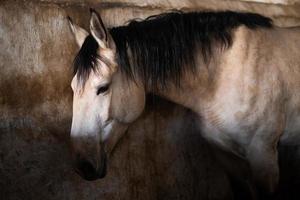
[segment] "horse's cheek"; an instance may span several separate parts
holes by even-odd
[[[124,90],[122,96],[122,98],[118,98],[113,96],[112,101],[112,112],[113,118],[115,118],[119,121],[125,123],[131,123],[137,119],[140,116],[144,109],[145,105],[145,95],[144,91],[143,91],[138,88],[132,88],[132,86],[130,90]],[[131,90],[136,90],[134,91]]]

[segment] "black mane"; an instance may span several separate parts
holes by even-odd
[[[220,44],[222,48],[227,48],[231,46],[232,42],[232,30],[240,25],[244,25],[251,29],[262,27],[268,28],[272,27],[272,20],[266,17],[257,14],[249,13],[242,13],[227,11],[221,12],[193,12],[189,13],[175,12],[165,13],[158,15],[149,17],[142,21],[132,21],[126,26],[115,27],[109,30],[116,45],[118,57],[118,63],[123,73],[128,77],[133,78],[137,76],[143,80],[146,87],[150,87],[155,88],[159,87],[164,88],[170,81],[178,85],[180,82],[180,76],[186,70],[196,70],[195,59],[200,54],[196,54],[199,49],[203,57],[204,61],[208,61],[212,54],[212,49],[215,43]],[[95,40],[92,36],[88,36],[85,41],[74,62],[74,73],[78,72],[79,78],[86,80],[91,69],[94,69],[94,64],[98,56],[97,53],[98,46]],[[129,59],[128,50],[130,51],[130,58]]]

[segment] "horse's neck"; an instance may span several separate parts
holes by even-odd
[[[214,72],[218,66],[218,62],[212,61],[208,64],[204,64],[201,60],[198,63],[198,69],[194,72],[190,71],[185,73],[181,78],[180,83],[180,87],[177,87],[173,84],[169,84],[169,86],[165,89],[150,91],[149,92],[162,97],[192,110],[195,112],[200,113],[202,108],[200,106],[204,105],[203,103],[211,98],[212,98],[215,85],[216,73]]]
[[[242,26],[236,30],[233,38],[235,38],[231,47],[225,50],[219,46],[213,46],[209,62],[203,62],[202,52],[198,52],[198,56],[196,62],[196,72],[188,71],[181,77],[181,87],[177,88],[171,84],[169,88],[165,90],[155,91],[150,91],[153,93],[163,97],[171,101],[184,106],[199,114],[200,114],[209,107],[212,101],[216,100],[216,94],[222,84],[227,82],[227,77],[235,76],[239,76],[240,72],[235,67],[233,72],[232,70],[232,66],[241,66],[242,60],[245,57],[243,48],[248,45],[249,40],[246,39],[250,33],[248,28]]]

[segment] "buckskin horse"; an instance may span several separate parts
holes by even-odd
[[[71,29],[79,47],[79,51],[74,60],[74,77],[71,84],[74,93],[71,138],[77,172],[85,179],[92,180],[104,177],[106,173],[106,160],[118,140],[127,129],[128,125],[138,118],[144,110],[146,94],[150,93],[160,96],[194,111],[198,116],[204,138],[222,148],[248,161],[255,184],[266,191],[273,192],[279,180],[279,173],[277,149],[278,143],[297,144],[300,139],[300,27],[284,28],[276,27],[269,18],[257,14],[226,11],[214,12],[210,11],[185,13],[174,11],[152,16],[140,21],[134,20],[123,26],[106,28],[100,16],[95,10],[91,9],[90,30],[87,31],[75,24],[68,18]]]

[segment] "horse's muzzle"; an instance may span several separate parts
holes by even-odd
[[[75,171],[84,179],[89,181],[93,181],[99,179],[104,178],[107,172],[107,163],[106,154],[102,154],[100,164],[100,166],[99,166],[95,163],[92,162],[85,159],[78,158],[75,164]]]

